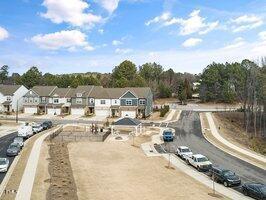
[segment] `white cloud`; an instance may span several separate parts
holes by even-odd
[[[232,43],[227,45],[227,46],[224,47],[224,49],[232,49],[240,47],[244,45],[245,44],[246,44],[245,40],[241,37],[239,37],[235,39]]]
[[[103,29],[99,29],[98,31],[101,35],[105,32],[104,31]]]
[[[113,13],[117,8],[120,0],[96,0],[97,4],[98,3],[105,9],[110,13]]]
[[[153,23],[162,23],[163,26],[168,26],[173,25],[175,24],[180,25],[180,35],[188,35],[193,33],[197,33],[201,35],[206,34],[211,31],[218,27],[219,23],[219,21],[211,22],[206,22],[206,19],[200,16],[200,10],[196,10],[192,11],[187,19],[171,17],[170,12],[164,13],[160,16],[158,16],[144,24],[149,25]]]
[[[8,31],[4,28],[0,26],[0,41],[7,39],[9,36],[9,35]]]
[[[112,45],[116,46],[124,44],[122,43],[124,42],[117,40],[113,40],[112,43]]]
[[[86,35],[83,33],[77,30],[65,30],[67,31],[62,31],[43,35],[41,34],[35,36],[31,38],[32,43],[33,42],[41,48],[43,49],[52,50],[56,50],[65,48],[69,51],[76,51],[77,46],[78,47],[82,47],[86,50],[90,51],[94,48],[90,46],[86,40]]]
[[[190,38],[186,40],[182,45],[185,47],[191,47],[196,46],[202,42],[202,39],[198,38]]]
[[[148,26],[154,23],[164,22],[165,21],[169,20],[171,15],[170,12],[165,12],[161,14],[161,15],[154,18],[146,22],[145,25]]]
[[[261,17],[254,15],[245,15],[241,16],[231,20],[230,22],[232,25],[231,29],[232,29],[233,32],[240,32],[253,29],[258,27],[262,25],[263,23],[263,21]]]
[[[87,11],[85,10],[89,8],[89,4],[86,1],[82,0],[68,0],[66,4],[66,0],[44,0],[43,4],[41,4],[47,8],[47,9],[46,13],[41,13],[41,16],[45,18],[49,19],[54,23],[59,24],[65,22],[70,24],[74,26],[85,26],[90,27],[94,25],[95,23],[99,23],[103,21],[102,17],[91,13],[85,12]]]
[[[260,38],[260,39],[265,40],[266,40],[266,31],[263,31],[258,34]]]
[[[133,51],[131,50],[133,49],[129,49],[127,48],[128,49],[123,49],[117,48],[115,51],[115,53],[120,54],[127,54]]]

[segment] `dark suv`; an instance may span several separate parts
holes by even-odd
[[[233,172],[229,170],[223,169],[219,167],[213,166],[211,170],[210,169],[211,175],[216,182],[223,183],[223,184],[225,187],[232,186],[237,186],[241,184],[241,181],[239,177]]]
[[[46,129],[52,128],[52,122],[50,121],[46,121],[42,123],[41,126],[42,126],[44,130],[48,130]]]

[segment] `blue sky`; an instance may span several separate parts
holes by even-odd
[[[182,72],[199,73],[208,64],[214,61],[219,62],[232,62],[247,58],[255,60],[266,55],[266,0],[214,0],[94,0],[13,0],[11,1],[0,1],[0,65],[8,64],[11,72],[21,73],[33,66],[37,66],[44,72],[63,73],[97,71],[102,72],[109,72],[123,60],[130,59],[138,65],[148,62],[159,62],[165,69],[172,68],[176,71]]]

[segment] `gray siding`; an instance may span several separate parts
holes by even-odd
[[[126,99],[131,98],[136,98],[138,97],[134,96],[132,92],[129,91],[125,93],[121,98],[128,98]]]
[[[151,91],[150,91],[148,95],[146,101],[146,103],[145,108],[146,106],[145,111],[145,116],[149,116],[153,111],[153,95]]]
[[[40,99],[38,95],[34,92],[31,93],[31,95],[29,90],[24,96],[23,99],[23,105],[38,105],[40,101]]]
[[[127,99],[120,99],[120,102],[121,106],[138,106],[138,99],[133,99],[129,98]],[[132,100],[132,105],[126,105],[126,100]]]
[[[81,97],[72,97],[71,100],[71,105],[76,106],[85,107],[87,104],[87,98]],[[76,101],[76,99],[78,99],[81,98],[82,99],[82,103],[81,104],[77,104]]]

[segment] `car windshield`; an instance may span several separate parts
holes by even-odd
[[[235,175],[232,171],[228,170],[224,170],[226,171],[223,171],[224,176],[231,176]]]
[[[14,137],[14,142],[18,142],[22,141],[22,138],[18,137],[16,137],[15,139]]]
[[[266,185],[261,185],[263,186],[259,186],[261,187],[259,188],[262,193],[265,194],[266,194]]]
[[[187,149],[181,149],[181,152],[191,152],[190,149],[186,148]]]
[[[0,165],[5,165],[6,163],[5,159],[0,159]]]
[[[39,128],[41,126],[38,125],[34,125],[33,128]]]
[[[172,132],[164,132],[164,135],[172,135]]]
[[[199,162],[203,162],[208,161],[208,158],[204,157],[201,157],[197,159],[198,161]]]
[[[17,148],[17,144],[10,144],[9,148]]]

